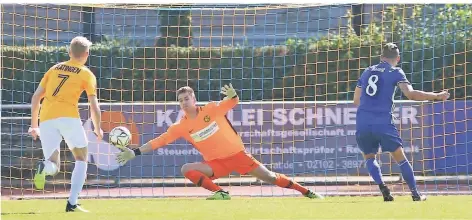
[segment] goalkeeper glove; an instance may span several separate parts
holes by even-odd
[[[233,98],[237,96],[237,94],[231,83],[228,85],[230,86],[226,85],[225,86],[221,88],[221,93],[227,97],[224,99],[229,98],[227,99]]]
[[[121,152],[117,154],[117,158],[116,159],[119,164],[122,165],[126,164],[126,162],[134,158],[138,155],[141,155],[141,152],[139,148],[132,150],[126,147],[122,148],[119,149],[123,152]]]

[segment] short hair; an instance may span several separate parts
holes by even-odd
[[[75,58],[79,58],[83,56],[83,54],[89,50],[92,44],[88,39],[82,36],[78,36],[74,38],[73,38],[70,44],[70,49],[71,55]]]
[[[399,55],[399,50],[397,45],[393,43],[388,43],[383,47],[382,56],[388,59],[394,59],[398,57]]]
[[[180,88],[177,90],[177,98],[180,94],[187,93],[194,94],[194,90],[190,87],[189,86],[185,86]]]

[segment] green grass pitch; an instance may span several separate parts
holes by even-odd
[[[410,197],[404,196],[396,197],[396,201],[388,203],[383,202],[380,197],[329,197],[323,200],[311,200],[304,198],[285,198],[281,197],[265,198],[250,198],[234,197],[229,201],[207,201],[202,198],[174,199],[169,198],[143,199],[86,199],[79,200],[90,213],[65,213],[65,200],[6,200],[1,202],[2,220],[44,220],[48,219],[61,220],[128,220],[132,219],[143,220],[147,219],[158,220],[271,220],[347,219],[472,219],[472,196],[429,196],[426,202],[412,202]]]

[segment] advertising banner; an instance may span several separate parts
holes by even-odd
[[[243,140],[247,151],[272,170],[290,175],[325,175],[329,176],[368,175],[367,171],[362,165],[364,160],[357,146],[355,137],[356,107],[351,103],[328,102],[324,103],[306,102],[253,102],[239,104],[228,113],[227,117]],[[412,163],[415,172],[427,174],[450,173],[469,173],[472,168],[472,102],[453,101],[438,104],[404,102],[396,103],[394,111],[395,123],[401,133],[406,155]],[[182,177],[180,169],[183,164],[202,161],[201,154],[182,138],[167,146],[150,153],[140,156],[120,167],[115,160],[118,149],[107,143],[108,138],[106,134],[103,141],[97,141],[92,132],[92,124],[87,111],[82,111],[82,118],[86,119],[84,124],[90,142],[90,160],[96,167],[89,166],[89,171],[101,178],[111,178],[115,176],[136,178],[163,177]],[[128,127],[133,134],[133,144],[139,146],[165,132],[167,128],[184,115],[176,103],[154,104],[122,104],[102,106],[105,133],[119,125]],[[384,173],[400,173],[399,168],[387,153],[382,153],[379,159]]]

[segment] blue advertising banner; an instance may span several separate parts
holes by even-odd
[[[291,175],[327,175],[331,176],[368,175],[367,170],[362,167],[363,159],[356,143],[355,132],[356,107],[352,104],[331,102],[324,103],[306,102],[254,102],[250,103],[241,103],[226,115],[243,140],[247,151],[272,170]],[[427,174],[469,174],[472,169],[472,101],[449,101],[437,104],[404,102],[396,103],[394,113],[396,118],[395,122],[401,133],[406,154],[413,165],[415,171]],[[121,167],[115,161],[117,149],[106,142],[109,138],[105,135],[104,141],[97,141],[92,132],[92,124],[87,111],[81,111],[82,117],[86,119],[84,124],[90,143],[90,160],[96,167],[89,166],[89,171],[101,178],[111,178],[115,176],[136,178],[163,177],[181,177],[180,168],[185,163],[202,161],[201,154],[183,139],[148,154],[138,157]],[[133,144],[139,146],[165,132],[167,128],[183,115],[176,103],[168,104],[157,104],[107,105],[101,107],[107,117],[101,117],[110,126],[104,126],[106,132],[119,125],[127,126],[133,134]],[[382,153],[379,159],[384,173],[400,173],[399,168],[387,153]]]

